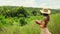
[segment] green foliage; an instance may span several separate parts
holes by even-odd
[[[18,16],[20,14],[21,14],[25,17],[29,16],[28,15],[27,11],[24,9],[26,8],[20,7],[17,11]]]
[[[35,10],[32,12],[35,17],[37,15],[37,11]]]
[[[43,16],[41,16],[40,9],[42,8],[38,8],[26,7],[21,7],[23,6],[19,7],[13,6],[15,7],[11,6],[1,6],[0,9],[0,34],[40,34],[40,28],[36,23],[35,25],[35,20],[41,20]],[[49,19],[51,19],[49,23],[48,24],[49,31],[53,33],[51,34],[60,34],[60,18],[59,20],[60,16],[60,13],[59,15],[60,10],[56,9],[50,9],[52,12],[51,16],[50,14],[51,18]]]
[[[23,26],[28,23],[25,21],[25,18],[21,18],[23,19],[20,19],[20,23],[22,27]]]
[[[38,15],[36,14],[41,15],[40,10],[42,8],[38,8],[26,7],[20,6],[22,7],[17,6],[19,7],[13,6],[1,6],[0,9],[0,16],[1,14],[4,15],[7,19],[7,17],[27,17],[33,15],[31,16],[36,15]],[[59,9],[50,9],[52,13],[52,14],[59,13],[60,11]],[[20,16],[20,15],[21,15],[22,16]]]

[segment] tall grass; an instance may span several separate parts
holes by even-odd
[[[40,16],[31,16],[31,17],[26,19],[26,20],[28,23],[28,24],[22,27],[21,28],[21,34],[40,34],[40,27],[39,26],[35,24],[35,20],[38,20],[36,19],[41,20],[42,17]],[[49,31],[53,34],[60,34],[60,21],[59,17],[60,19],[60,14],[54,14],[56,15],[51,15],[50,18],[50,22],[48,23],[48,27]]]
[[[44,17],[42,16],[30,16],[29,18],[25,18],[25,19],[27,23],[27,24],[23,26],[19,26],[19,22],[16,22],[18,21],[20,20],[16,19],[17,21],[12,20],[14,19],[12,18],[8,19],[10,18],[3,20],[7,22],[6,26],[5,23],[3,26],[0,21],[0,34],[40,34],[40,28],[35,22],[35,20],[40,20]],[[54,14],[50,15],[50,22],[48,23],[48,27],[49,31],[53,34],[60,34],[60,21],[59,17],[60,19],[60,14]],[[10,21],[13,21],[13,25],[12,26]],[[3,19],[4,19],[4,18],[3,17]],[[1,20],[1,19],[0,18],[0,20]],[[8,25],[7,26],[7,24],[8,24]]]

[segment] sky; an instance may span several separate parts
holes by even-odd
[[[36,7],[41,8],[42,7],[46,7],[54,9],[60,9],[60,0],[0,0],[0,6],[18,6],[31,7]]]

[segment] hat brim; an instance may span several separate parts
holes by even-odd
[[[48,12],[44,12],[43,10],[40,10],[40,12],[46,14],[50,14],[51,12],[49,9]]]

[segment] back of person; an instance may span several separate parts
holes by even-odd
[[[42,24],[45,23],[44,26],[44,28],[41,28],[41,34],[51,34],[48,29],[47,26],[49,19],[48,21],[48,17],[44,17],[42,21]]]
[[[36,21],[36,25],[37,24],[40,26],[41,30],[41,34],[51,34],[48,29],[47,26],[48,23],[50,19],[50,18],[49,14],[51,13],[50,9],[49,11],[48,8],[44,8],[41,10],[40,11],[44,17],[43,17],[42,21]]]

